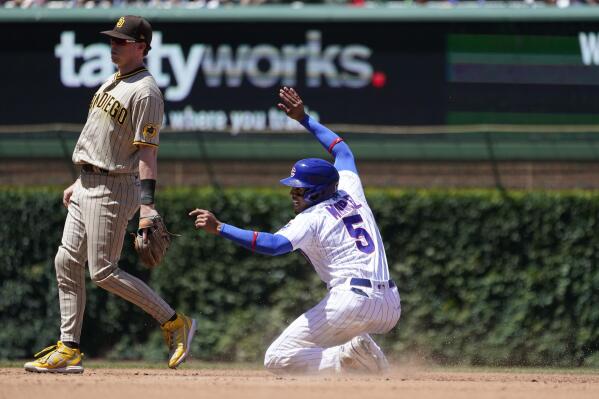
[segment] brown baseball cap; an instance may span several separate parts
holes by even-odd
[[[114,29],[100,32],[100,33],[111,37],[129,40],[133,40],[137,42],[146,42],[148,52],[151,48],[152,32],[152,28],[148,21],[139,16],[127,15],[119,18],[115,25]]]

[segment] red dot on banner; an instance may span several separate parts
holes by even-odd
[[[376,88],[381,88],[385,86],[386,82],[386,74],[383,72],[374,72],[372,76],[372,85]]]

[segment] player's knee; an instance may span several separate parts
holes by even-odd
[[[60,280],[66,278],[70,274],[69,270],[74,267],[83,267],[84,261],[78,259],[77,254],[70,251],[65,247],[61,245],[58,250],[54,259],[54,263],[57,277],[60,284]]]
[[[273,370],[278,368],[278,364],[280,363],[280,358],[276,353],[273,347],[273,345],[271,345],[267,350],[265,354],[264,363],[264,367],[269,370]]]
[[[61,245],[58,249],[57,253],[54,260],[54,264],[57,271],[63,269],[68,265],[70,257],[70,255],[66,249],[62,246]]]
[[[79,263],[77,260],[76,254],[71,252],[64,245],[60,245],[57,252],[54,260],[55,268],[60,270],[67,268],[71,264],[75,263]]]
[[[264,360],[264,367],[271,372],[276,373],[286,373],[291,371],[291,367],[290,356],[273,345],[271,345],[266,352]]]
[[[97,285],[101,287],[107,282],[111,280],[111,278],[115,276],[115,274],[118,269],[116,268],[105,268],[103,269],[90,271],[90,277],[93,282]]]
[[[57,282],[59,287],[67,287],[72,284],[72,280],[70,276],[70,269],[76,262],[74,258],[64,246],[60,246],[54,259],[54,264],[56,272]],[[80,265],[75,265],[78,267]]]

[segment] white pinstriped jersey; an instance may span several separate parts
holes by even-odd
[[[142,68],[122,76],[117,73],[100,87],[90,102],[88,117],[77,143],[73,155],[73,162],[77,164],[87,163],[118,173],[133,173],[138,171],[139,158],[138,145],[158,146],[159,140],[159,131],[163,122],[164,104],[163,97],[153,77],[146,69]]]
[[[294,250],[300,250],[308,259],[322,280],[332,286],[336,279],[344,279],[350,277],[356,277],[379,281],[389,280],[389,271],[385,252],[381,236],[372,212],[367,203],[359,176],[353,171],[340,171],[339,191],[336,195],[303,211],[276,233],[285,236],[291,243]]]

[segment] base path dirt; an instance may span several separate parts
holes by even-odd
[[[531,373],[473,372],[452,372],[417,370],[396,370],[386,377],[346,376],[314,377],[277,377],[263,370],[191,369],[174,370],[164,369],[99,369],[87,368],[83,375],[54,375],[29,373],[17,368],[1,368],[0,373],[0,399],[28,399],[33,398],[56,399],[74,398],[87,399],[113,399],[117,398],[136,399],[171,398],[176,399],[199,398],[238,399],[354,399],[442,399],[463,398],[474,399],[497,398],[550,399],[599,399],[599,374]]]

